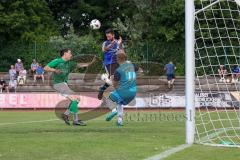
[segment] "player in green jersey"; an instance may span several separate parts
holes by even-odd
[[[73,125],[77,125],[84,126],[87,125],[82,121],[78,119],[78,111],[77,106],[78,108],[79,99],[76,99],[71,96],[75,92],[71,90],[68,85],[68,77],[69,73],[75,69],[77,67],[86,67],[91,64],[95,61],[95,56],[91,63],[79,63],[74,60],[71,49],[67,48],[59,51],[61,58],[58,58],[53,60],[44,67],[44,70],[48,72],[52,72],[53,74],[53,88],[62,95],[70,100],[71,102],[68,108],[62,115],[63,120],[64,120],[67,125],[70,125],[69,118],[70,113],[72,113],[74,118],[73,119]]]

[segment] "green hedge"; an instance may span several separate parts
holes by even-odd
[[[72,49],[75,55],[84,54],[93,54],[99,56],[99,61],[95,64],[88,68],[88,73],[96,73],[103,69],[101,60],[103,55],[101,51],[102,41],[96,41],[96,38],[89,36],[85,36],[83,37],[76,37],[71,40],[65,40],[58,37],[54,37],[48,42],[39,42],[25,43],[19,42],[9,43],[5,45],[0,47],[0,55],[5,58],[1,59],[0,68],[0,72],[7,72],[11,64],[15,64],[17,58],[23,59],[22,60],[26,69],[29,69],[31,63],[34,58],[43,65],[45,65],[52,59],[58,57],[57,50],[61,48],[67,47]],[[166,44],[159,42],[154,41],[150,42],[139,42],[134,44],[129,41],[124,42],[126,52],[128,56],[128,59],[142,67],[144,70],[146,75],[164,75],[164,65],[171,60],[177,65],[176,75],[184,75],[184,52],[182,44],[174,43],[170,43]],[[80,69],[79,72],[85,72],[85,69]]]

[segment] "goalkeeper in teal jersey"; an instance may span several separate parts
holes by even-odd
[[[80,120],[78,120],[78,105],[79,99],[75,99],[70,96],[74,94],[74,92],[69,87],[67,83],[68,83],[68,77],[69,73],[75,69],[77,67],[86,67],[92,63],[95,59],[90,63],[79,63],[75,61],[73,56],[71,50],[67,48],[68,49],[63,49],[59,51],[60,53],[61,58],[58,58],[53,60],[44,67],[44,70],[48,72],[53,72],[53,88],[62,95],[70,100],[71,102],[68,108],[62,116],[62,117],[66,124],[70,125],[69,118],[71,112],[74,116],[73,125],[76,125],[85,126],[86,124]]]
[[[117,104],[115,110],[113,109],[111,113],[107,116],[106,120],[109,121],[116,115],[118,116],[117,121],[117,125],[120,126],[123,124],[123,105],[126,105],[130,103],[135,97],[137,92],[136,79],[136,71],[138,70],[135,65],[133,65],[130,61],[126,61],[126,55],[124,51],[123,50],[119,50],[117,54],[117,59],[119,66],[116,70],[114,74],[114,76],[112,80],[112,84],[115,89],[114,91],[110,93],[109,98],[111,100]]]

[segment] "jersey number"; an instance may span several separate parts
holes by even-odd
[[[136,79],[136,73],[134,72],[127,72],[127,77],[128,81],[131,81]]]

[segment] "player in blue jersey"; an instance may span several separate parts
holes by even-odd
[[[116,103],[116,111],[113,110],[107,117],[106,120],[109,121],[116,115],[118,116],[117,121],[117,125],[120,126],[123,124],[123,105],[126,105],[130,103],[135,97],[137,92],[136,79],[136,71],[138,70],[136,66],[131,63],[131,62],[126,60],[126,55],[124,51],[120,49],[117,53],[117,61],[119,65],[119,66],[116,70],[112,79],[112,84],[115,89],[114,91],[109,94],[109,99]]]
[[[108,73],[109,78],[113,77],[113,75],[117,67],[118,67],[117,58],[116,54],[118,50],[122,48],[122,39],[120,36],[118,40],[116,39],[115,38],[114,31],[111,29],[107,29],[105,32],[107,40],[103,43],[102,48],[103,54],[104,52],[104,57],[103,61],[104,63],[104,67],[106,71],[107,75]],[[103,96],[104,91],[109,87],[109,84],[106,83],[99,88],[98,99],[101,100]]]
[[[175,75],[174,75],[176,68],[172,61],[169,62],[169,63],[165,65],[164,69],[166,72],[168,84],[168,88],[172,88],[170,87],[173,86],[175,79]]]

